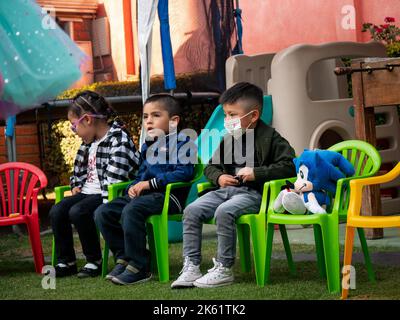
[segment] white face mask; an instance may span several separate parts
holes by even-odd
[[[241,119],[247,116],[253,112],[254,112],[254,109],[243,116],[239,118],[235,118],[227,120],[224,120],[224,126],[228,133],[234,136],[234,137],[239,136],[241,136],[245,130],[246,130],[250,127],[252,123],[251,122],[247,128],[242,128],[241,125]]]

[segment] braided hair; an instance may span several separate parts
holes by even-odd
[[[73,101],[68,108],[68,112],[71,112],[78,117],[80,117],[85,113],[103,116],[106,120],[107,124],[111,126],[113,122],[117,122],[120,127],[130,135],[123,121],[119,117],[116,112],[109,104],[104,97],[97,93],[89,90],[87,90],[77,94],[73,99]]]

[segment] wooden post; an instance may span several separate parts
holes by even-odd
[[[353,95],[355,115],[355,130],[356,138],[367,142],[376,147],[376,140],[375,117],[374,108],[365,108],[364,97],[363,77],[363,73],[359,72],[357,73],[353,73],[352,77]],[[379,186],[374,186],[370,187],[366,187],[363,191],[362,214],[366,216],[378,215],[382,215]],[[383,238],[383,229],[365,229],[367,239],[376,239]],[[364,63],[362,61],[352,64],[352,68],[363,68]]]
[[[376,146],[376,135],[374,107],[395,105],[400,104],[400,95],[399,91],[400,79],[400,68],[395,68],[391,70],[377,70],[370,73],[366,72],[353,72],[352,77],[353,95],[355,114],[355,131],[357,139],[363,140],[375,146]],[[377,216],[382,215],[382,209],[379,185],[366,188],[363,193],[362,214],[366,216]],[[400,59],[386,59],[375,59],[355,60],[352,64],[352,69],[379,68],[386,67],[386,64],[400,64]],[[367,238],[372,239],[383,238],[383,229],[366,229]]]

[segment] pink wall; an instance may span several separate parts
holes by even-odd
[[[244,37],[243,42],[244,52],[248,55],[277,52],[294,44],[303,43],[315,44],[334,41],[370,41],[369,33],[361,33],[362,23],[367,22],[382,24],[385,17],[390,16],[395,17],[398,26],[400,26],[400,0],[240,0],[240,5],[243,11]],[[214,61],[213,51],[208,49],[210,35],[206,25],[202,1],[196,0],[169,0],[169,8],[171,31],[171,39],[174,57],[176,73],[182,73],[203,70],[209,68],[208,61]],[[112,58],[118,80],[126,80],[126,64],[122,1],[110,0],[98,0],[104,4],[105,14],[110,18]],[[163,74],[158,16],[156,17],[153,32],[152,74]],[[351,6],[355,8],[356,16],[356,28],[347,30],[341,24],[346,15],[342,13],[343,6]],[[136,70],[138,65],[137,31],[134,27],[134,49]],[[132,17],[137,16],[135,11],[137,0],[131,0],[133,10]],[[137,22],[134,17],[133,26]]]
[[[209,60],[213,61],[213,53],[209,49],[209,41],[210,35],[207,29],[207,24],[202,1],[196,0],[169,0],[169,13],[171,41],[173,52],[176,73],[181,73],[204,70],[208,70],[208,56],[211,55]],[[160,30],[160,25],[158,17],[156,15],[153,31],[152,74],[162,74],[163,70],[161,49]]]
[[[246,54],[255,54],[269,52],[276,52],[294,44],[301,43],[315,44],[333,41],[369,41],[368,33],[360,33],[362,22],[383,23],[383,19],[387,16],[395,17],[400,25],[400,0],[282,0],[278,1],[272,0],[253,1],[247,0],[241,0],[240,4],[243,11],[244,34],[243,45]],[[345,30],[342,26],[343,15],[341,10],[346,4],[354,7],[356,11],[356,30]]]
[[[383,19],[388,16],[396,18],[396,25],[400,27],[400,0],[363,0],[361,1],[359,0],[360,3],[359,8],[360,15],[363,19],[363,22],[369,22],[377,24],[384,24]],[[369,40],[369,33],[362,33],[362,40],[364,41]]]
[[[113,67],[115,68],[115,72],[114,76],[115,80],[127,80],[126,63],[125,38],[124,29],[123,8],[121,0],[117,1],[113,0],[98,0],[98,4],[104,4],[101,7],[100,16],[107,16],[109,20],[110,27],[111,49],[111,54]]]

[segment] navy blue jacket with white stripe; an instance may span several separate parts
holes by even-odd
[[[149,181],[150,189],[146,192],[164,192],[167,184],[177,182],[187,182],[192,180],[194,176],[194,164],[197,160],[197,148],[191,139],[186,135],[173,133],[164,137],[156,138],[155,141],[146,141],[142,146],[140,154],[140,163],[139,170],[136,177],[131,184],[126,188],[126,194],[129,188],[141,181]],[[175,202],[181,211],[185,203],[189,188],[183,188],[171,192],[171,200]]]

